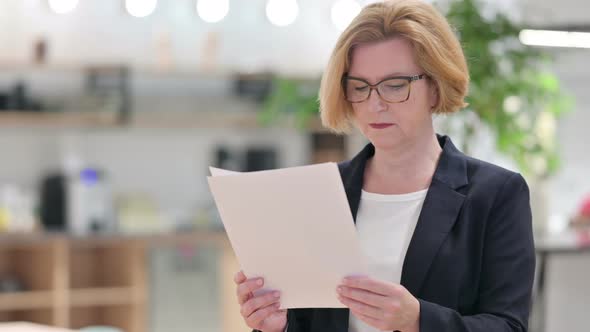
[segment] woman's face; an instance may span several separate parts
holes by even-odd
[[[436,90],[425,75],[424,79],[414,81],[409,85],[410,93],[408,101],[398,103],[390,103],[380,98],[376,90],[372,90],[368,99],[358,103],[352,103],[355,124],[361,131],[377,148],[386,149],[399,146],[405,142],[411,142],[416,139],[432,133],[432,125],[431,108],[436,105],[437,97]],[[406,39],[396,38],[381,42],[362,44],[352,49],[351,60],[348,76],[365,80],[370,84],[376,84],[386,78],[394,76],[411,76],[424,74],[421,68],[415,63],[412,45]],[[368,88],[360,81],[354,81],[356,85],[352,88],[361,91]],[[388,89],[400,89],[398,85],[383,85],[384,92]],[[351,87],[349,83],[349,92]]]

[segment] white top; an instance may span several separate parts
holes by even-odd
[[[371,277],[382,280],[400,284],[402,267],[409,243],[414,232],[427,192],[427,188],[420,191],[397,195],[388,195],[372,193],[362,190],[360,202],[356,220],[356,226],[362,250],[366,254]],[[358,319],[351,313],[349,320],[349,332],[376,332],[380,330],[370,326]]]

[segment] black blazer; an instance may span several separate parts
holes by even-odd
[[[458,151],[447,136],[437,136],[443,150],[437,166],[403,264],[401,282],[420,302],[420,332],[490,332],[527,331],[535,264],[535,257],[528,186],[521,175],[467,156]],[[304,308],[288,310],[288,332],[348,332],[349,309]],[[340,163],[339,167],[351,210],[355,221],[360,199],[366,161],[374,155],[374,147],[370,143],[352,160]]]

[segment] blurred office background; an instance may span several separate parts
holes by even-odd
[[[235,302],[232,277],[239,267],[227,240],[206,183],[209,165],[241,171],[251,171],[347,159],[358,152],[366,142],[358,133],[338,137],[322,129],[315,114],[301,127],[297,103],[274,118],[268,101],[295,85],[307,100],[314,97],[322,71],[340,32],[362,6],[375,1],[331,0],[0,0],[0,275],[0,322],[26,321],[75,329],[106,324],[129,332],[246,331]],[[590,304],[590,151],[588,147],[590,116],[590,5],[584,0],[489,0],[475,3],[486,20],[501,12],[524,29],[580,33],[554,36],[547,32],[535,41],[519,39],[553,58],[544,68],[558,79],[559,88],[572,101],[566,112],[545,124],[559,157],[559,168],[544,178],[530,176],[539,258],[531,331],[589,331],[587,309]],[[441,133],[464,125],[463,121],[478,123],[470,145],[470,155],[519,171],[522,165],[498,148],[494,130],[468,115],[449,124],[447,119],[436,119]],[[442,9],[457,1],[448,1],[439,1]]]

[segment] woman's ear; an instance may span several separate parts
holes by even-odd
[[[434,80],[430,79],[428,80],[429,84],[429,104],[431,108],[432,109],[433,109],[438,105],[439,99],[439,90],[438,85]]]

